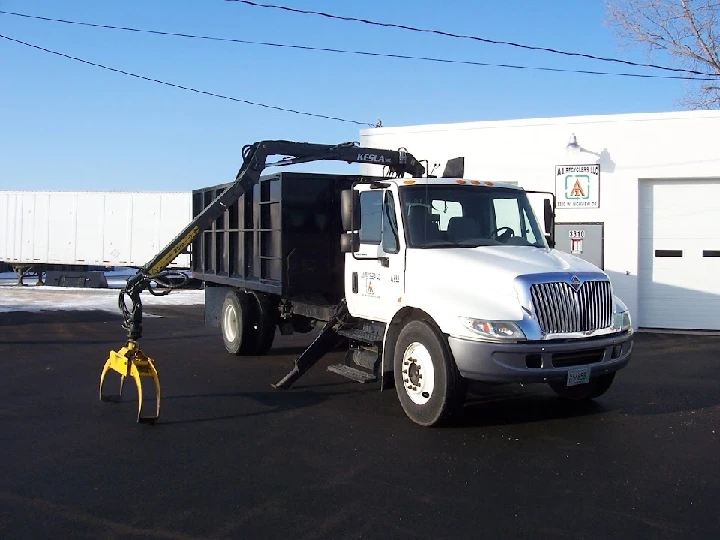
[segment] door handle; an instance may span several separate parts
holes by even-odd
[[[389,267],[389,257],[379,257],[378,259],[381,266],[385,267]]]

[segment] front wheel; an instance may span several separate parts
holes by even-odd
[[[461,406],[465,397],[466,385],[455,364],[447,342],[442,334],[431,324],[423,320],[414,320],[407,324],[399,333],[394,355],[394,372],[395,386],[399,400],[406,414],[413,422],[426,427],[440,425],[449,419]]]
[[[563,399],[575,401],[579,401],[590,400],[598,397],[605,393],[611,386],[615,377],[616,371],[608,374],[598,376],[590,379],[589,383],[568,387],[565,382],[549,382],[549,386]]]

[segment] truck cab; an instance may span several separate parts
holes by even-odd
[[[628,308],[615,296],[608,276],[593,264],[552,248],[554,209],[550,199],[545,200],[545,233],[539,224],[525,190],[513,185],[466,179],[428,177],[356,184],[342,193],[342,250],[345,254],[345,293],[349,315],[378,325],[383,331],[380,361],[383,380],[393,382],[405,412],[415,423],[432,426],[451,414],[464,397],[467,381],[546,383],[563,399],[584,400],[598,397],[610,388],[616,372],[629,362],[634,334]]]

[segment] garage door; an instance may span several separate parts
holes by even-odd
[[[640,183],[639,206],[639,300],[638,326],[648,328],[691,329],[720,330],[720,179],[710,180],[687,179],[668,181],[646,181]]]

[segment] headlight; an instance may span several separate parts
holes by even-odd
[[[613,328],[616,330],[626,330],[632,326],[632,323],[630,313],[626,305],[618,298],[614,296],[613,323]]]
[[[613,325],[614,329],[619,330],[626,330],[632,326],[631,317],[629,311],[625,311],[620,313],[613,313]]]
[[[460,317],[460,321],[464,327],[476,334],[491,339],[505,339],[514,340],[525,339],[525,336],[521,329],[514,323],[510,321],[491,321],[465,317]]]

